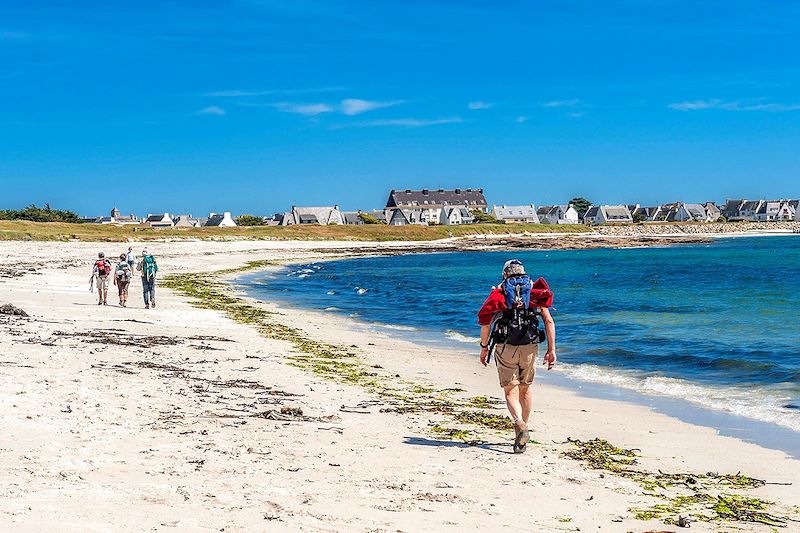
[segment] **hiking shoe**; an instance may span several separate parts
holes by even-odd
[[[152,308],[155,308],[156,306],[156,304],[154,300],[153,300],[151,304]]]
[[[149,304],[145,304],[145,309],[149,309],[150,307],[150,305]]]
[[[520,429],[515,427],[516,436],[513,448],[515,454],[520,454],[525,452],[527,444],[530,440],[530,436],[528,428]]]

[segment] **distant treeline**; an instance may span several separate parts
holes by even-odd
[[[52,209],[48,203],[43,207],[38,207],[33,204],[21,210],[0,210],[0,220],[24,220],[38,222],[55,222],[78,223],[82,222],[79,216],[75,213],[71,211]]]

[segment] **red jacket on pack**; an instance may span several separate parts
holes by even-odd
[[[478,323],[482,326],[490,325],[492,320],[496,313],[503,311],[507,309],[506,301],[504,291],[500,286],[492,290],[489,296],[482,306],[478,313]],[[540,277],[532,285],[530,304],[530,308],[543,307],[552,307],[553,295],[545,279]]]

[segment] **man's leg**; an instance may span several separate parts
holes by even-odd
[[[533,408],[533,388],[526,384],[519,384],[519,395],[521,406],[522,419],[526,427],[529,425],[531,415]]]
[[[515,385],[507,385],[504,389],[507,406],[516,427],[520,425],[519,424],[523,419],[522,415],[523,411],[522,405],[520,403],[520,389],[518,385],[514,384]]]
[[[150,282],[150,298],[152,307],[156,307],[155,294],[155,286],[156,282],[154,277]]]

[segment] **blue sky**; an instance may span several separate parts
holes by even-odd
[[[797,2],[632,0],[527,2],[388,0],[263,0],[134,2],[3,0],[0,11],[0,209],[47,202],[85,214],[103,213],[113,206],[136,213],[229,211],[268,214],[299,204],[337,204],[346,209],[382,207],[390,188],[484,187],[490,203],[556,203],[580,194],[598,203],[722,200],[726,197],[800,197],[800,6]]]

